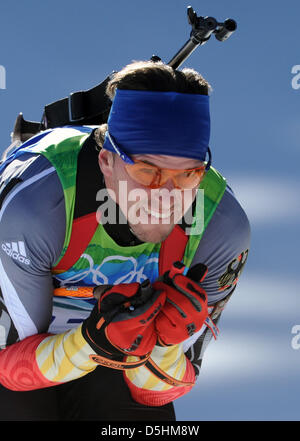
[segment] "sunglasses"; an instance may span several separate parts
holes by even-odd
[[[129,176],[138,183],[146,187],[154,189],[162,186],[170,179],[172,180],[175,187],[181,189],[193,189],[199,185],[205,174],[207,167],[206,165],[189,169],[177,169],[161,168],[152,164],[138,160],[133,160],[128,156],[117,146],[115,141],[107,131],[107,135],[115,151],[125,163],[125,168]]]
[[[198,186],[205,174],[205,165],[196,168],[188,169],[173,169],[163,168],[141,161],[134,161],[134,164],[125,164],[125,169],[131,178],[138,183],[146,187],[154,189],[162,186],[170,179],[172,180],[175,187],[181,189],[192,189]]]

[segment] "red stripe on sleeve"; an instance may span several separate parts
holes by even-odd
[[[129,388],[132,398],[137,402],[149,406],[161,406],[171,402],[187,393],[191,390],[193,386],[181,386],[173,387],[167,390],[163,391],[158,391],[143,389],[136,386],[130,381],[124,371],[124,378]],[[191,362],[187,359],[186,371],[184,376],[181,381],[191,382],[195,382],[195,372]]]
[[[37,364],[36,357],[36,349],[43,340],[51,334],[35,334],[0,351],[0,381],[3,386],[14,391],[28,391],[57,385],[62,383],[52,382],[42,375]]]

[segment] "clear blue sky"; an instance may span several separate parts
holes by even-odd
[[[299,270],[299,223],[300,207],[298,194],[300,149],[300,89],[292,88],[292,66],[300,65],[299,44],[300,2],[295,0],[278,1],[196,0],[190,3],[180,0],[125,1],[121,0],[88,0],[84,2],[64,0],[42,2],[38,0],[16,1],[2,0],[0,6],[0,65],[6,70],[6,89],[0,89],[0,152],[9,145],[11,131],[18,113],[23,112],[25,119],[40,120],[44,105],[67,96],[70,92],[94,86],[113,70],[117,70],[133,60],[148,59],[155,53],[167,62],[189,37],[190,28],[187,21],[186,10],[189,3],[201,15],[215,16],[220,21],[230,16],[238,22],[238,30],[226,43],[220,43],[213,38],[204,46],[195,51],[184,65],[200,71],[213,87],[211,101],[213,165],[225,175],[234,188],[250,218],[253,232],[252,247],[247,268],[241,279],[239,291],[223,320],[223,340],[211,349],[204,364],[201,382],[190,396],[178,401],[178,416],[182,419],[299,419],[297,400],[299,389],[295,367],[299,362],[300,353],[290,347],[292,325],[300,323],[298,276]],[[256,368],[250,369],[245,353],[250,352]],[[264,315],[256,313],[263,303]],[[278,369],[278,358],[282,363],[282,375]],[[277,313],[283,308],[285,315]]]

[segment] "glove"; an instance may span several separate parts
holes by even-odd
[[[154,320],[164,304],[166,295],[164,291],[155,292],[148,279],[142,283],[121,284],[114,286],[109,286],[99,295],[100,286],[95,288],[94,295],[100,297],[89,317],[83,322],[82,329],[83,336],[88,343],[95,351],[98,356],[94,355],[90,356],[93,360],[103,365],[118,369],[134,368],[146,362],[156,342],[157,338],[154,324]],[[135,355],[141,357],[141,362],[126,364],[123,360],[125,355]]]
[[[183,275],[185,267],[181,262],[175,262],[170,270],[163,275],[161,280],[159,279],[153,284],[153,288],[157,291],[166,293],[166,299],[164,307],[160,312],[155,321],[155,325],[158,336],[158,344],[165,346],[168,345],[174,345],[182,342],[188,338],[200,329],[208,316],[207,295],[203,288],[197,283],[189,277],[189,275],[195,277],[196,273],[200,282],[204,280],[207,272],[207,268],[204,264],[200,264],[194,267],[188,272],[187,276]]]

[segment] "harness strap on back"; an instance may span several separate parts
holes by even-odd
[[[106,87],[114,72],[113,71],[106,79],[96,86],[86,91],[80,91],[72,93],[67,97],[47,105],[44,109],[43,121],[42,121],[45,128],[52,128],[66,125],[83,124],[96,124],[98,125],[107,121],[107,117],[111,106],[111,102],[105,92]]]

